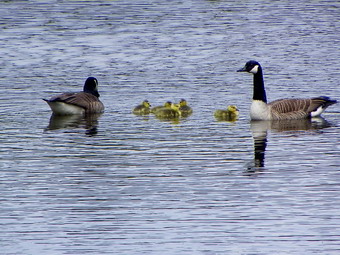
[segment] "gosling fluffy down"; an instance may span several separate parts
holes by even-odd
[[[141,104],[135,107],[132,112],[137,115],[145,115],[150,114],[151,110],[151,105],[148,100],[144,100]]]
[[[151,113],[154,113],[155,114],[158,110],[166,108],[170,108],[171,109],[172,102],[170,101],[165,102],[163,105],[159,106],[156,106],[152,108],[151,109]]]
[[[185,99],[181,99],[179,103],[179,110],[181,113],[182,117],[185,117],[191,115],[193,112],[192,108],[190,107]]]
[[[226,110],[216,110],[214,113],[215,118],[219,120],[234,121],[238,119],[239,113],[238,108],[234,105],[229,105]]]
[[[155,114],[156,117],[162,119],[175,119],[181,117],[181,112],[179,110],[179,106],[178,104],[174,104],[172,103],[170,108],[162,108],[156,111]]]

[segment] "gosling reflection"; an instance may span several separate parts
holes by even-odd
[[[319,117],[319,118],[296,120],[288,120],[266,121],[251,121],[251,130],[254,142],[254,161],[247,165],[246,170],[248,174],[254,173],[258,173],[262,171],[265,166],[265,152],[267,145],[267,135],[269,130],[276,132],[284,132],[290,134],[298,135],[301,134],[301,131],[306,131],[319,132],[321,129],[326,128],[331,126],[331,124],[323,118]]]
[[[65,116],[56,115],[52,114],[50,118],[49,124],[45,130],[46,131],[56,130],[61,129],[69,129],[84,128],[85,130],[85,134],[91,136],[96,135],[97,133],[98,120],[101,115],[101,114],[81,115],[63,115]]]

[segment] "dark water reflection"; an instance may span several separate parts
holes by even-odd
[[[80,128],[85,129],[85,133],[90,136],[98,134],[97,133],[98,120],[102,114],[94,114],[82,116],[83,115],[72,115],[60,116],[52,114],[50,118],[49,124],[45,131],[63,129],[73,129]]]
[[[277,132],[281,132],[286,135],[297,136],[307,132],[311,135],[321,132],[323,128],[328,128],[333,125],[322,117],[318,117],[318,118],[298,120],[288,120],[266,121],[251,121],[251,130],[254,142],[254,162],[247,166],[247,172],[252,173],[257,173],[263,171],[263,167],[265,167],[265,153],[268,141],[267,136],[269,131]]]

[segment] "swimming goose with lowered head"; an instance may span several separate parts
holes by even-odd
[[[50,99],[42,99],[46,101],[55,115],[62,115],[85,114],[102,113],[104,110],[104,105],[99,99],[98,87],[98,83],[97,79],[93,77],[89,77],[85,82],[82,92],[72,93],[65,93],[51,97]]]
[[[253,74],[253,99],[250,110],[250,116],[252,120],[273,120],[296,119],[304,119],[318,116],[322,114],[327,107],[338,102],[336,100],[332,100],[328,97],[323,96],[307,99],[279,99],[267,104],[267,100],[264,85],[263,74],[261,66],[257,61],[251,60],[246,63],[244,67],[238,70],[238,72],[247,72]]]

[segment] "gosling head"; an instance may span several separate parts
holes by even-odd
[[[172,102],[170,101],[168,101],[164,103],[164,107],[169,108],[171,108],[172,104]]]
[[[180,106],[181,105],[172,103],[171,105],[171,109],[178,111],[179,111]]]
[[[246,72],[255,74],[258,73],[258,72],[261,68],[260,64],[257,61],[251,60],[247,62],[244,67],[236,71],[239,72]]]
[[[239,112],[238,108],[234,105],[229,105],[227,108],[228,111],[234,114],[238,114]]]
[[[142,103],[143,106],[147,108],[150,108],[151,106],[151,105],[148,100],[144,100]]]
[[[185,106],[187,106],[187,101],[185,99],[181,99],[179,103],[180,107]]]

